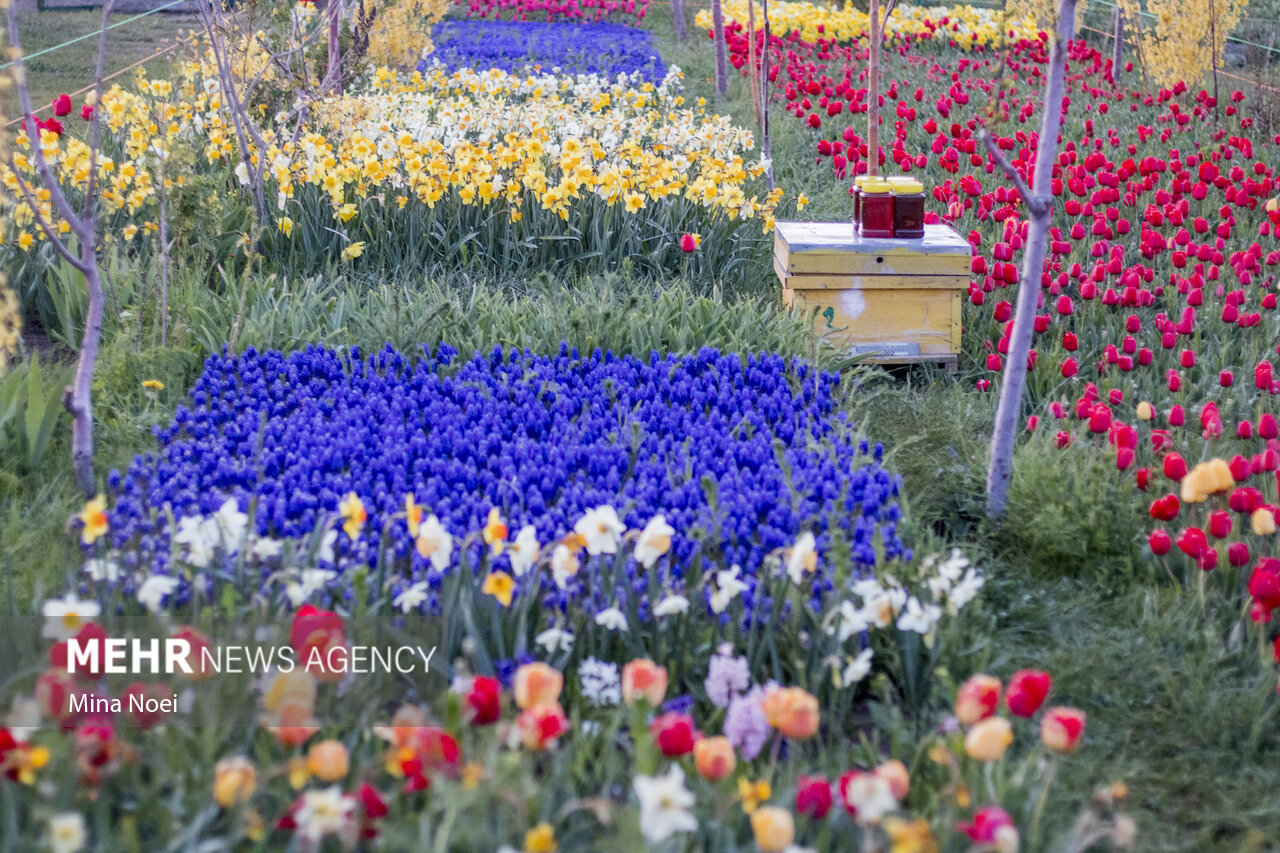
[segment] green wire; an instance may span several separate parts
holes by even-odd
[[[67,46],[99,35],[104,30],[97,30],[76,38],[22,57],[24,62],[52,52]],[[188,2],[188,0],[171,0],[171,2],[110,25],[104,29],[109,30],[129,23],[174,6]],[[11,61],[0,66],[1,71],[16,64]]]

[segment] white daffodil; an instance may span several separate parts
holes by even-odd
[[[654,607],[654,615],[658,617],[663,617],[671,615],[686,613],[689,607],[689,601],[686,597],[676,594],[667,596]]]
[[[570,579],[577,576],[580,566],[580,562],[576,553],[565,544],[559,544],[553,549],[552,558],[552,572],[554,581],[560,589],[566,589]]]
[[[393,605],[406,614],[420,607],[427,599],[427,582],[417,582],[403,589],[393,600]]]
[[[343,794],[340,787],[336,785],[330,788],[307,790],[302,795],[300,804],[294,815],[298,836],[312,845],[318,845],[326,835],[343,835],[354,818],[356,802],[353,797]]]
[[[949,558],[938,565],[937,570],[938,575],[953,583],[957,581],[966,568],[970,565],[969,561],[957,547],[953,549]]]
[[[179,584],[178,578],[162,575],[151,575],[138,589],[136,595],[137,600],[152,613],[158,613],[162,608],[164,598],[174,592]]]
[[[908,599],[906,607],[898,620],[897,626],[900,631],[910,631],[922,634],[928,634],[941,618],[942,612],[938,606],[932,604],[924,605],[915,597],[913,596]]]
[[[251,552],[253,557],[258,561],[263,562],[278,557],[283,551],[283,543],[279,540],[268,537],[262,537],[254,540]]]
[[[601,554],[613,554],[617,552],[620,541],[626,529],[611,506],[603,505],[588,511],[575,525],[574,529],[585,541],[588,554],[595,556]]]
[[[119,576],[120,569],[118,563],[110,558],[94,558],[86,561],[83,570],[95,582],[107,581],[112,582],[116,581]]]
[[[556,625],[539,633],[534,640],[536,644],[546,649],[549,654],[558,650],[566,652],[571,651],[574,641],[574,635]]]
[[[671,538],[675,531],[671,526],[666,523],[665,518],[662,514],[657,514],[650,520],[642,531],[636,543],[634,554],[636,561],[647,569],[652,567],[656,561],[668,552],[671,546]]]
[[[948,594],[948,611],[953,615],[974,599],[985,584],[985,577],[971,568],[965,574],[963,578],[952,587]]]
[[[298,607],[315,593],[320,591],[331,581],[338,577],[335,571],[316,568],[309,568],[299,571],[297,580],[286,584],[286,595],[294,607]]]
[[[611,631],[624,632],[628,631],[628,624],[625,616],[619,608],[615,607],[611,607],[601,611],[596,615],[595,620],[596,624]]]
[[[178,520],[178,530],[172,537],[173,542],[186,546],[185,561],[198,568],[207,568],[212,561],[219,536],[217,524],[210,524],[207,519],[197,516],[184,516]]]
[[[722,570],[716,573],[715,589],[710,596],[710,605],[714,613],[718,614],[723,613],[733,599],[750,587],[740,579],[739,575],[741,570],[739,566],[735,565],[728,570]]]
[[[869,628],[869,624],[863,611],[855,607],[852,601],[843,601],[837,610],[839,621],[837,632],[837,636],[840,643],[845,643],[851,636],[865,632]]]
[[[250,178],[248,169],[245,163],[242,161],[235,166],[234,173],[239,182],[243,186],[248,186],[250,182]]]
[[[237,501],[233,498],[228,498],[220,507],[214,517],[219,529],[223,546],[230,552],[238,552],[242,546],[246,536],[248,524],[248,515],[239,510]]]
[[[84,848],[87,842],[87,831],[83,816],[77,812],[61,812],[50,817],[48,828],[48,842],[52,853],[76,853]]]
[[[636,775],[633,785],[640,807],[639,823],[643,835],[652,844],[660,844],[677,833],[697,831],[698,821],[691,811],[696,797],[685,786],[684,770],[677,764],[673,764],[666,774],[659,776]]]
[[[793,584],[800,585],[804,580],[806,575],[812,575],[816,570],[816,541],[812,532],[804,531],[788,553],[785,566],[785,570]]]
[[[862,680],[870,673],[873,654],[872,649],[868,647],[861,652],[854,658],[849,661],[842,673],[842,684],[847,687]]]
[[[453,538],[433,513],[423,522],[419,524],[415,547],[420,556],[429,560],[436,572],[443,572],[449,568],[453,547]]]
[[[506,552],[508,553],[513,574],[517,577],[522,577],[531,569],[539,551],[539,544],[536,537],[536,529],[531,525],[527,525],[522,528],[514,541],[507,545]]]
[[[57,641],[65,640],[75,636],[85,624],[97,618],[102,608],[96,601],[81,600],[74,592],[69,592],[65,597],[50,599],[43,604],[42,612],[44,618],[43,637]]]
[[[316,557],[317,561],[332,563],[335,561],[335,553],[334,548],[337,538],[338,533],[336,529],[332,529],[325,532],[320,542]]]

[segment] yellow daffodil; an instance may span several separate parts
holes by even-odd
[[[367,511],[361,499],[354,492],[350,492],[339,504],[339,513],[344,522],[343,529],[351,540],[358,538],[367,520]]]
[[[499,601],[503,607],[509,607],[513,598],[515,583],[513,578],[508,573],[501,571],[495,571],[486,576],[481,589],[483,594],[490,595]]]
[[[294,223],[292,219],[288,217],[282,217],[277,220],[278,230],[286,237],[291,237],[294,229]]]
[[[493,556],[499,556],[503,551],[508,533],[508,528],[498,508],[493,506],[489,512],[482,534],[484,542],[490,546]]]
[[[769,799],[772,793],[770,783],[763,779],[753,783],[744,777],[739,777],[737,784],[739,797],[741,798],[743,811],[748,814],[753,813],[761,804]]]
[[[524,853],[556,853],[558,846],[553,827],[548,823],[544,822],[536,825],[526,833],[523,847]]]
[[[344,260],[351,260],[362,256],[365,244],[364,240],[349,244],[342,252],[342,256]]]
[[[104,495],[99,495],[86,503],[81,511],[77,516],[83,526],[81,537],[83,545],[91,545],[108,532],[109,523],[105,510],[106,504]]]
[[[419,527],[423,519],[423,508],[415,503],[413,495],[410,494],[405,497],[405,513],[407,526],[411,537],[417,538]]]

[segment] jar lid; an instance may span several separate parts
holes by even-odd
[[[875,179],[868,175],[857,175],[854,180],[855,186],[861,187],[870,181],[875,180]]]
[[[923,193],[924,187],[922,183],[913,179],[910,179],[893,182],[892,187],[893,191],[898,194],[912,194]]]
[[[864,193],[873,194],[886,194],[891,192],[891,185],[886,181],[878,179],[872,179],[863,184],[862,189]]]

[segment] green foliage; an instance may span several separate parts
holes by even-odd
[[[9,475],[38,469],[44,459],[60,415],[65,412],[61,401],[64,387],[70,380],[70,369],[54,367],[47,377],[41,367],[39,356],[34,354],[30,360],[11,369],[0,378],[0,459],[4,464],[3,473]]]

